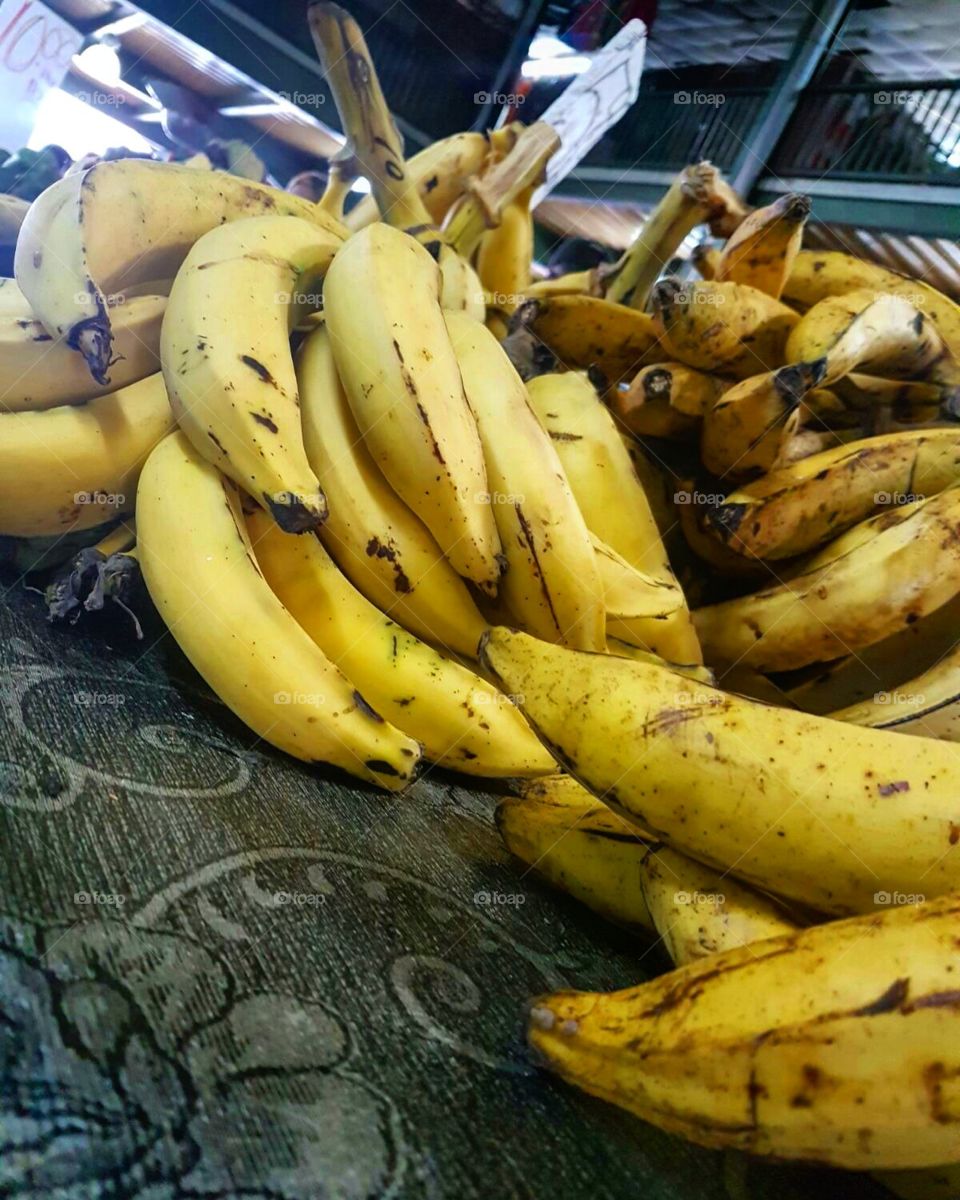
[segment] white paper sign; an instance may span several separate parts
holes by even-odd
[[[643,20],[632,19],[603,47],[593,55],[589,69],[573,81],[539,119],[553,126],[561,138],[561,146],[548,164],[545,182],[534,195],[532,203],[536,205],[571,171],[610,128],[623,116],[636,100],[643,68],[647,35]]]
[[[69,23],[37,0],[3,0],[0,4],[0,134],[0,147],[12,152],[26,143],[32,130],[38,104],[48,89],[60,84],[83,38]]]

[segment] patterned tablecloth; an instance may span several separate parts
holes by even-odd
[[[282,1197],[633,1198],[850,1198],[886,1195],[866,1178],[756,1164],[690,1147],[567,1087],[535,1068],[521,1038],[527,999],[551,986],[620,987],[665,968],[659,950],[630,940],[538,882],[507,857],[492,826],[493,795],[432,770],[404,797],[390,798],[282,757],[256,741],[209,693],[159,626],[148,618],[140,644],[111,620],[70,630],[45,624],[39,599],[12,579],[0,615],[0,794],[3,854],[0,863],[1,1194],[65,1198]]]

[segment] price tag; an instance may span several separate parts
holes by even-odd
[[[69,23],[37,0],[3,0],[0,4],[0,95],[4,96],[0,110],[0,147],[12,152],[26,143],[32,130],[38,104],[48,89],[60,84],[83,38]]]
[[[539,119],[552,125],[561,137],[561,147],[547,165],[545,182],[533,196],[534,207],[573,169],[600,139],[628,110],[636,100],[643,68],[647,34],[645,23],[635,18],[629,22],[603,47],[593,55],[589,69],[573,81]]]

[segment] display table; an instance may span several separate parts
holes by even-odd
[[[494,795],[432,769],[403,797],[389,797],[285,758],[254,738],[210,695],[158,622],[147,616],[142,643],[127,633],[121,613],[72,629],[46,625],[41,600],[8,575],[2,613],[0,792],[2,831],[2,1180],[4,1194],[69,1198],[288,1197],[292,1200],[367,1196],[580,1198],[834,1200],[887,1195],[864,1177],[755,1164],[693,1148],[571,1089],[535,1067],[523,1043],[527,999],[553,987],[617,988],[666,968],[660,950],[632,940],[546,887],[506,854],[492,825]]]

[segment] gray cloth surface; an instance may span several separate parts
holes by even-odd
[[[691,1147],[556,1081],[530,1061],[522,1034],[528,998],[556,986],[617,988],[665,969],[660,950],[631,940],[539,882],[506,854],[490,820],[495,797],[481,786],[432,770],[407,794],[395,799],[285,758],[257,741],[212,696],[149,613],[142,644],[127,634],[119,611],[72,629],[46,625],[40,599],[11,580],[0,614],[0,818],[3,852],[0,862],[0,1098],[0,1195],[70,1198],[280,1197],[295,1200],[366,1197],[742,1199],[869,1198],[887,1194],[865,1177],[760,1164]]]

